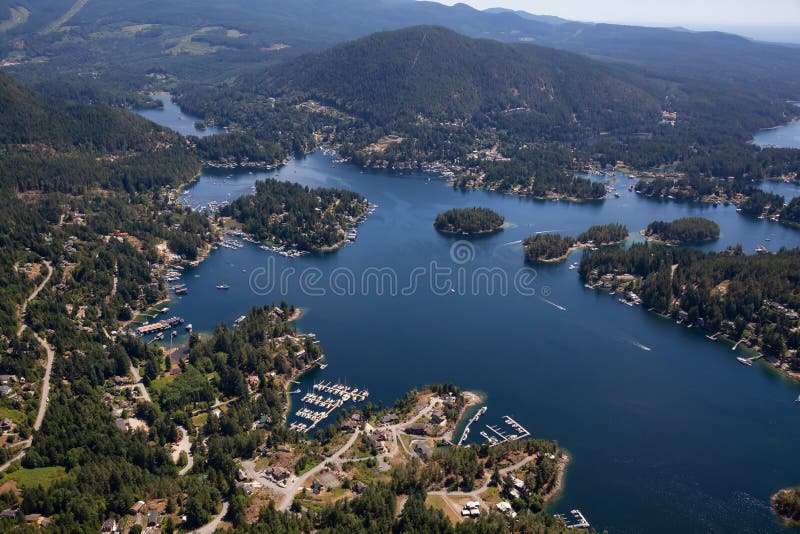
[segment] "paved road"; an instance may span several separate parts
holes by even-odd
[[[321,462],[316,466],[304,474],[297,478],[284,489],[285,493],[278,507],[278,510],[284,511],[289,509],[298,490],[304,485],[307,480],[313,477],[324,469],[327,462],[332,461],[337,461],[353,445],[360,435],[362,431],[355,431],[346,443],[335,453]]]
[[[53,272],[51,262],[45,261],[45,264],[48,270],[48,273],[44,281],[38,286],[34,290],[24,302],[20,311],[21,323],[16,336],[20,336],[27,327],[25,320],[28,304],[34,300],[51,279]]]
[[[182,437],[176,449],[173,453],[173,461],[177,461],[181,451],[186,451],[188,458],[188,464],[179,471],[179,475],[184,475],[190,471],[193,465],[193,458],[190,451],[191,445],[188,432],[184,427],[180,426],[177,428],[182,432]]]
[[[130,370],[132,376],[134,381],[135,386],[139,388],[143,398],[148,402],[151,402],[151,398],[148,391],[143,383],[138,370],[134,365],[131,365]]]
[[[228,501],[223,501],[222,506],[221,512],[210,522],[203,526],[191,532],[197,534],[213,534],[227,513],[229,505]]]
[[[47,355],[47,360],[44,378],[42,384],[41,398],[37,415],[33,428],[36,431],[40,430],[49,400],[50,379],[55,353],[52,347],[42,338],[38,334],[33,333],[34,336],[40,344],[45,348]]]
[[[55,354],[53,348],[42,338],[38,334],[34,333],[34,337],[45,350],[47,355],[44,378],[42,384],[42,389],[38,411],[33,428],[37,432],[41,427],[49,400],[49,389],[51,372]],[[24,302],[20,310],[21,323],[16,336],[20,336],[28,326],[25,322],[26,313],[28,304],[35,299],[42,290],[49,282],[52,276],[53,272],[52,266],[50,262],[45,261],[48,273],[44,281],[38,286],[34,290]],[[5,471],[13,463],[23,458],[32,444],[32,437],[20,443],[23,446],[19,453],[0,466],[0,472]]]

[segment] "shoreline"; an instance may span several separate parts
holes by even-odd
[[[546,507],[555,503],[563,490],[565,486],[565,481],[567,469],[572,458],[566,450],[562,449],[562,458],[560,458],[558,463],[556,479],[553,485],[543,497],[543,505]]]
[[[590,245],[586,243],[579,243],[575,246],[570,247],[564,255],[554,258],[538,258],[532,261],[539,263],[554,264],[563,262],[569,259],[572,254],[580,250],[588,248],[594,248],[618,246],[626,243],[630,237],[630,233],[625,239],[619,241],[613,242]]]

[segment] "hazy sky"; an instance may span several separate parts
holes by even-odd
[[[504,7],[523,10],[537,14],[555,15],[574,20],[597,22],[616,22],[662,24],[711,24],[730,25],[800,24],[800,0],[459,0],[481,9],[492,7]],[[441,2],[451,5],[457,2],[451,0],[441,0]]]

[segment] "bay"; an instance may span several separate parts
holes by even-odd
[[[246,194],[257,178],[272,177],[312,186],[344,187],[358,192],[380,206],[359,229],[357,241],[334,253],[285,258],[247,244],[242,250],[219,249],[183,278],[190,293],[172,303],[172,312],[206,332],[247,312],[250,307],[284,300],[305,309],[298,328],[318,335],[330,366],[305,376],[299,388],[304,391],[316,380],[339,380],[371,390],[370,401],[390,403],[410,389],[434,382],[448,382],[486,393],[489,410],[471,433],[472,441],[481,440],[478,431],[510,414],[538,437],[557,440],[573,455],[563,494],[549,509],[553,514],[580,507],[596,529],[619,532],[782,532],[769,507],[769,496],[779,488],[800,483],[800,462],[796,462],[796,444],[800,439],[800,411],[793,401],[800,391],[765,365],[741,366],[728,346],[707,340],[701,332],[620,304],[614,297],[585,289],[568,265],[525,267],[520,241],[532,233],[552,231],[575,235],[595,223],[622,222],[635,234],[654,219],[705,216],[721,224],[721,239],[702,248],[716,250],[741,243],[750,254],[759,245],[800,247],[800,233],[779,224],[744,217],[730,207],[652,201],[627,190],[628,179],[615,176],[621,198],[589,203],[544,202],[482,191],[458,192],[441,180],[425,176],[363,171],[351,165],[337,165],[318,152],[270,173],[204,174],[189,191],[192,206]],[[484,205],[504,215],[512,225],[503,232],[464,243],[433,230],[434,215],[449,208]],[[400,294],[418,268],[432,272],[434,265],[453,269],[449,278],[455,292],[438,288],[425,279],[406,295]],[[510,283],[508,291],[472,288],[469,283],[479,269],[498,269]],[[380,292],[362,280],[376,269],[394,274],[399,290]],[[340,294],[334,281],[349,272],[358,283],[356,292]],[[532,277],[533,296],[514,289],[513,281],[520,271]],[[265,288],[268,276],[287,279],[286,287]],[[222,280],[232,288],[224,292],[214,289]],[[310,273],[319,279],[313,285],[301,279]]]

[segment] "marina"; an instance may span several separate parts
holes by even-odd
[[[153,323],[145,324],[139,327],[135,330],[139,336],[143,336],[167,330],[177,325],[184,323],[184,319],[180,317],[171,317],[171,318]],[[163,339],[163,334],[160,338]]]
[[[369,396],[369,392],[365,389],[361,390],[357,388],[349,387],[338,383],[334,384],[330,382],[322,381],[313,385],[314,390],[328,393],[332,395],[341,397],[343,401],[352,400],[358,402],[364,401]]]
[[[314,392],[307,392],[300,400],[305,405],[294,413],[295,417],[301,420],[290,423],[290,429],[300,432],[307,432],[313,429],[338,409],[345,405],[348,401],[357,402],[362,402],[370,395],[366,389],[362,390],[338,383],[326,382],[313,383],[312,388]],[[300,389],[291,393],[300,393]],[[329,396],[321,394],[326,392]]]
[[[570,529],[587,529],[591,527],[589,522],[581,511],[577,509],[572,509],[569,513],[570,517],[569,518],[564,514],[557,514],[554,516],[562,521]]]
[[[469,421],[465,427],[463,432],[458,442],[459,446],[463,445],[469,436],[470,428],[473,423],[477,422],[480,417],[485,414],[488,408],[486,406],[482,406],[478,411]]]
[[[504,429],[497,425],[486,425],[486,428],[493,433],[489,434],[484,431],[480,433],[489,443],[490,447],[510,441],[514,441],[526,438],[531,435],[528,430],[510,416],[507,415],[502,418],[504,423],[511,429]]]

